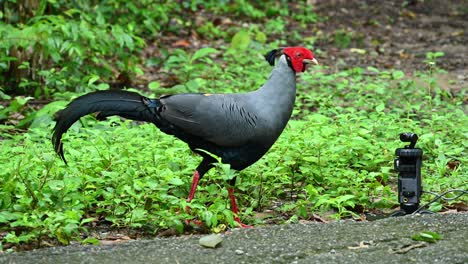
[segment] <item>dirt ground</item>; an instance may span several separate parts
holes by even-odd
[[[348,49],[335,48],[330,39],[316,43],[317,47],[327,52],[329,57],[321,59],[326,61],[328,65],[332,65],[342,59],[346,62],[345,65],[356,65],[362,67],[372,66],[380,68],[390,68],[401,69],[407,72],[426,69],[424,61],[426,52],[434,52],[441,51],[446,54],[440,60],[440,67],[456,74],[462,79],[467,78],[468,52],[468,1],[460,0],[453,0],[441,1],[437,0],[389,1],[369,0],[365,1],[355,0],[334,0],[330,1],[317,1],[315,10],[319,15],[329,17],[326,21],[315,26],[322,31],[326,35],[330,35],[340,28],[353,35],[353,41]],[[349,48],[356,48],[365,50],[366,54],[362,55],[353,51]]]
[[[320,50],[317,54],[320,64],[330,67],[331,72],[347,68],[372,66],[380,69],[399,69],[410,75],[416,71],[424,70],[429,67],[424,61],[428,52],[444,52],[444,56],[438,59],[437,66],[447,71],[447,74],[438,74],[439,84],[444,88],[457,92],[466,88],[468,79],[468,0],[393,0],[389,1],[373,0],[306,0],[309,4],[314,6],[313,10],[321,18],[319,22],[311,24],[303,29],[295,19],[285,17],[291,24],[280,34],[283,38],[297,30],[304,40],[311,37],[317,39],[311,48],[315,51]],[[143,60],[153,57],[160,57],[159,47],[174,48],[198,49],[204,46],[217,47],[224,42],[204,39],[195,33],[181,32],[177,35],[163,33],[154,42],[149,44],[141,56]],[[166,72],[156,65],[144,69],[145,75],[132,83],[143,89],[150,80],[159,80],[162,87],[171,87],[179,82],[176,77]],[[213,22],[220,21],[218,27],[222,30],[227,30],[234,24],[242,24],[247,27],[250,22],[222,17],[201,9],[194,20],[201,26],[206,19]],[[288,45],[311,45],[292,38]],[[290,3],[291,10],[302,12],[297,4]],[[349,42],[342,47],[339,34]],[[267,41],[271,41],[281,36],[269,35]]]

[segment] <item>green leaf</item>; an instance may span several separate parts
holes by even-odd
[[[63,189],[65,186],[63,181],[59,180],[52,180],[48,182],[49,187],[53,190],[55,191],[59,191]]]
[[[396,80],[403,78],[405,76],[404,72],[400,71],[393,71],[392,74],[392,78]]]
[[[181,234],[182,233],[184,228],[184,224],[179,220],[178,219],[174,219],[173,224],[173,225],[179,234]]]
[[[379,104],[379,105],[375,107],[375,110],[378,112],[382,112],[385,108],[385,104],[383,103]]]
[[[30,126],[30,128],[43,127],[47,127],[53,120],[53,114],[58,111],[64,108],[68,103],[68,101],[56,101],[48,104],[41,109],[35,113],[34,118]]]
[[[64,245],[68,245],[70,241],[70,237],[69,236],[64,230],[64,228],[60,227],[55,233],[56,237],[59,241],[60,243]]]
[[[368,65],[367,70],[372,72],[379,73],[380,72],[377,68],[370,66],[369,67]]]
[[[104,83],[99,83],[101,84],[97,85],[97,90],[108,90],[110,86],[108,85],[110,84]]]
[[[294,224],[299,222],[299,219],[297,215],[293,215],[285,222],[288,224]]]
[[[6,223],[12,220],[20,219],[22,215],[22,214],[17,212],[13,213],[12,213],[8,211],[4,211],[0,212],[0,223]]]
[[[29,100],[34,99],[33,97],[27,97],[21,96],[17,96],[16,98],[15,96],[15,100],[20,106],[24,106]]]
[[[141,67],[134,66],[133,69],[134,72],[139,75],[144,75],[144,73],[143,69],[139,68]]]
[[[169,180],[169,184],[175,185],[178,186],[182,185],[185,183],[179,178],[172,178]]]
[[[439,234],[435,232],[429,231],[424,231],[412,236],[412,238],[413,240],[418,241],[423,241],[431,243],[435,243],[437,240],[441,240],[442,238],[443,237]]]
[[[152,90],[150,91],[156,91],[159,87],[160,89],[160,82],[156,81],[153,81],[148,84],[148,89]]]
[[[315,197],[318,195],[318,192],[316,188],[311,184],[310,184],[306,186],[305,189],[310,198],[314,198]]]
[[[234,49],[241,50],[245,50],[249,47],[251,40],[250,33],[244,30],[241,30],[235,34],[231,41],[231,47]]]
[[[362,55],[366,54],[367,51],[363,49],[353,48],[352,49],[351,47],[350,52],[355,53]]]
[[[100,77],[96,75],[92,76],[88,81],[88,85],[90,85],[94,83],[98,80],[100,79]]]
[[[208,47],[197,50],[194,54],[193,54],[191,58],[191,62],[193,62],[201,58],[205,57],[209,55],[217,52],[217,50],[213,48],[209,47]]]
[[[203,218],[205,223],[209,226],[213,225],[212,224],[212,218],[215,217],[213,213],[210,211],[204,211],[203,214]]]
[[[91,218],[86,218],[82,220],[81,219],[80,225],[84,225],[84,224],[92,222],[96,220],[96,218],[89,217]]]
[[[342,203],[351,199],[354,199],[355,197],[355,195],[351,195],[347,194],[349,195],[343,195],[336,198],[336,200],[338,203]]]
[[[258,31],[255,36],[255,40],[263,44],[266,43],[267,40],[267,36],[265,35],[266,34],[260,31]]]
[[[11,99],[11,95],[10,97],[7,93],[6,95],[0,88],[0,99],[4,100],[8,100]]]
[[[37,112],[36,115],[35,114],[32,124],[31,122],[30,128],[36,128],[41,127],[45,128],[49,126],[53,121],[53,120],[52,116],[48,115],[37,116]],[[29,118],[31,116],[30,114]]]
[[[442,210],[443,206],[440,202],[435,202],[433,203],[429,206],[429,210],[433,212],[438,212]]]
[[[91,237],[89,237],[81,241],[81,244],[99,245],[100,243],[100,242],[97,238]]]

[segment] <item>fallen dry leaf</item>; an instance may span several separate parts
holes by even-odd
[[[163,231],[158,234],[158,237],[164,237],[175,236],[179,234],[177,230],[173,228],[174,229],[168,229]]]
[[[450,35],[453,37],[461,36],[464,35],[464,31],[462,30],[459,30],[452,32]]]
[[[271,212],[259,212],[257,213],[254,214],[256,215],[252,216],[257,219],[263,219],[261,220],[268,218],[274,217],[274,214]]]
[[[115,240],[99,240],[100,245],[111,245],[118,244],[122,243],[127,242],[130,240],[128,239],[129,240],[125,239],[126,240],[122,239],[117,239]]]
[[[451,170],[455,170],[456,169],[460,166],[461,162],[457,160],[450,160],[447,164],[447,168]]]
[[[416,18],[416,14],[413,12],[408,10],[404,10],[401,14],[401,16],[411,18],[409,19],[414,19]]]
[[[361,241],[358,246],[350,246],[347,248],[353,250],[358,249],[369,248],[369,244],[371,243],[365,241]]]
[[[209,248],[216,248],[223,240],[223,238],[218,234],[210,234],[212,235],[205,236],[200,238],[199,243],[201,246]]]
[[[318,215],[314,214],[313,215],[313,219],[319,222],[326,223],[330,222],[328,221]]]
[[[182,47],[186,48],[190,46],[191,44],[188,40],[182,39],[180,40],[178,40],[172,44],[172,47]]]

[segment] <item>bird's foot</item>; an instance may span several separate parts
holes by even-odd
[[[238,223],[241,228],[252,228],[255,226],[252,226],[242,223],[238,217],[236,217],[235,216],[234,221]]]
[[[204,225],[203,221],[202,221],[195,219],[186,219],[185,221],[185,225],[188,226],[192,225],[190,224],[194,224],[194,225],[199,227],[203,227]]]
[[[228,192],[229,198],[231,202],[231,209],[235,216],[234,219],[234,221],[238,223],[241,228],[253,228],[253,226],[248,225],[244,224],[241,222],[239,217],[238,216],[238,211],[234,194],[234,189],[235,188],[232,187],[228,188]]]
[[[185,221],[185,225],[189,226],[191,223],[199,227],[204,226],[204,225],[203,221],[201,221],[197,219],[186,219]],[[191,208],[188,206],[185,207],[185,212],[188,214],[190,214]]]

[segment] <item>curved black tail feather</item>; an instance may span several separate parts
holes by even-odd
[[[67,164],[63,151],[62,135],[78,120],[83,116],[93,113],[98,113],[97,118],[101,120],[106,117],[116,115],[133,120],[157,123],[158,118],[157,109],[159,106],[159,100],[155,99],[149,99],[137,93],[125,91],[99,91],[90,93],[77,98],[68,104],[66,108],[57,112],[54,117],[56,123],[53,130],[52,141],[55,151],[66,164]]]

